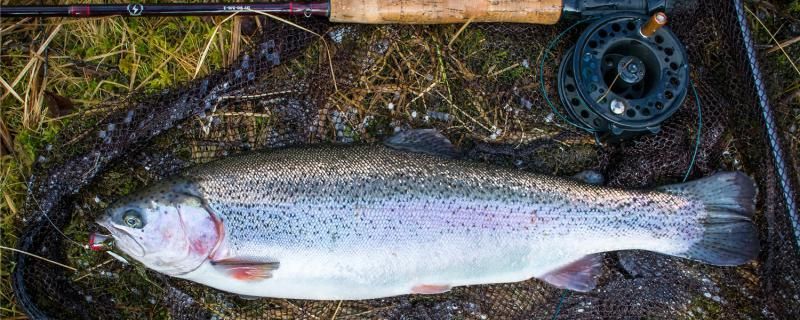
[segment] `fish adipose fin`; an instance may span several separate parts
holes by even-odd
[[[724,172],[691,182],[661,187],[659,191],[691,197],[702,201],[705,207],[706,215],[701,222],[705,228],[702,239],[694,244],[685,252],[676,255],[718,266],[736,266],[747,262],[757,257],[759,250],[759,241],[756,228],[752,220],[755,209],[755,203],[756,189],[754,181],[748,176],[740,172]]]
[[[435,129],[417,129],[400,132],[383,141],[386,146],[393,149],[427,154],[449,158],[457,158],[459,154],[448,138],[443,135]]]
[[[211,263],[214,268],[234,279],[249,281],[255,281],[267,279],[272,277],[272,272],[279,268],[279,262],[250,261],[243,259],[229,258],[231,259],[225,259],[213,261]]]
[[[555,270],[549,272],[543,276],[538,278],[559,288],[568,289],[581,292],[586,292],[592,290],[596,285],[597,278],[601,271],[603,264],[603,254],[592,254],[570,263]]]

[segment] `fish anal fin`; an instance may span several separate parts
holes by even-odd
[[[451,285],[431,284],[419,284],[421,285],[416,285],[412,287],[411,292],[413,294],[438,294],[447,292],[451,289]]]
[[[260,261],[256,261],[244,259],[229,258],[213,261],[211,262],[214,268],[234,279],[246,281],[256,281],[268,279],[272,277],[272,273],[279,268],[279,262]]]
[[[457,158],[459,154],[448,138],[443,135],[438,131],[434,129],[416,129],[400,132],[390,137],[384,141],[385,145],[393,149],[427,154],[449,158]]]
[[[586,292],[595,288],[598,274],[599,276],[603,262],[603,254],[594,254],[588,255],[578,260],[565,265],[547,273],[539,278],[557,287],[582,292]]]

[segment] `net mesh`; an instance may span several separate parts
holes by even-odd
[[[540,90],[538,64],[545,46],[570,23],[553,26],[491,24],[473,25],[459,32],[459,26],[384,26],[334,25],[315,19],[292,20],[321,36],[266,18],[262,38],[232,65],[209,76],[162,93],[141,96],[83,111],[82,120],[66,126],[57,142],[42,151],[30,188],[24,221],[20,225],[20,249],[80,268],[77,273],[28,257],[18,256],[15,277],[16,300],[33,316],[71,319],[149,318],[195,319],[199,318],[340,319],[385,318],[397,319],[668,318],[789,318],[800,314],[800,263],[772,165],[755,92],[732,2],[702,2],[696,10],[671,14],[671,26],[688,49],[698,99],[690,97],[658,134],[643,136],[622,144],[597,145],[593,136],[573,128],[553,114]],[[603,172],[611,186],[647,187],[680,181],[688,171],[692,179],[720,170],[743,170],[757,179],[759,187],[757,220],[763,245],[758,261],[735,268],[719,268],[656,254],[635,251],[606,254],[604,272],[597,289],[586,294],[563,291],[536,280],[505,284],[459,287],[446,294],[402,297],[362,301],[311,301],[261,298],[252,300],[161,275],[83,248],[89,232],[100,231],[91,221],[113,199],[187,167],[241,152],[310,143],[371,143],[401,128],[436,127],[469,153],[470,159],[554,175],[569,175],[589,168]],[[543,67],[544,87],[553,100],[560,55],[578,38],[580,27],[555,46]],[[698,133],[701,139],[694,163],[690,170]],[[702,111],[702,128],[698,131],[699,107]]]

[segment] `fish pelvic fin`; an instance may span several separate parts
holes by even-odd
[[[705,214],[701,221],[704,231],[701,239],[695,243],[686,251],[677,255],[683,257],[718,266],[734,266],[743,264],[756,258],[759,252],[759,240],[756,227],[752,220],[755,209],[756,187],[754,181],[748,176],[740,172],[721,172],[705,178],[685,183],[660,187],[659,191],[685,196],[699,200],[704,204]]]
[[[271,262],[255,261],[244,259],[229,258],[210,262],[216,271],[217,270],[236,280],[249,281],[256,281],[268,279],[272,277],[272,272],[279,268],[279,262]]]
[[[584,256],[585,257],[567,264],[545,274],[538,278],[559,288],[582,292],[586,292],[590,291],[596,287],[598,277],[602,270],[603,262],[603,253]]]
[[[412,287],[411,292],[413,294],[437,294],[444,293],[450,291],[451,287],[450,285],[436,284],[419,284],[421,285],[416,285]]]

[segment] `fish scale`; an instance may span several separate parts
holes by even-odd
[[[620,250],[642,249],[724,265],[743,263],[751,254],[755,236],[750,217],[753,198],[752,181],[741,173],[725,173],[683,185],[668,186],[655,190],[625,190],[593,186],[569,180],[435,155],[439,152],[408,152],[402,143],[396,149],[378,145],[324,146],[282,149],[233,157],[192,168],[178,179],[164,182],[167,186],[178,186],[203,202],[202,207],[190,203],[175,205],[183,212],[219,222],[218,242],[202,264],[177,276],[243,295],[314,299],[358,299],[443,291],[453,286],[522,281],[535,276],[560,287],[584,291],[592,288],[602,259],[596,253]],[[111,209],[113,222],[115,212],[142,205],[128,203]],[[428,143],[437,138],[424,134],[411,137]],[[190,240],[198,230],[185,230]],[[202,239],[211,238],[207,229]]]

